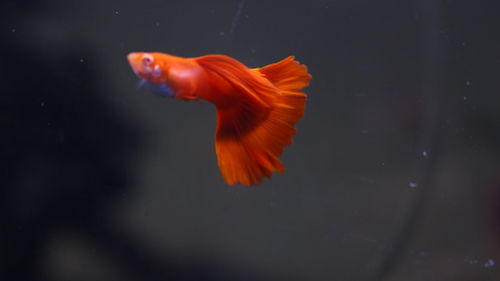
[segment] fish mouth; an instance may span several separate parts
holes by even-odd
[[[127,56],[128,61],[132,64],[135,61],[139,60],[140,54],[141,53],[135,52],[131,52],[133,53],[129,53]]]
[[[142,77],[140,76],[144,74],[139,71],[141,65],[140,58],[140,53],[134,52],[127,54],[127,59],[133,71],[137,76]]]

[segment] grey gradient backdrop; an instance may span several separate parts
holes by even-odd
[[[499,280],[500,243],[500,151],[499,76],[500,56],[498,8],[493,1],[368,1],[350,0],[328,1],[176,1],[156,0],[136,1],[9,1],[2,1],[0,74],[2,78],[1,111],[3,184],[1,195],[0,280],[395,280]],[[159,51],[187,57],[219,52],[233,57],[254,68],[292,55],[308,66],[313,78],[308,93],[307,109],[292,146],[286,148],[282,158],[287,168],[285,173],[252,188],[226,186],[218,172],[214,150],[215,111],[213,105],[162,99],[134,86],[137,81],[124,58],[131,51]]]

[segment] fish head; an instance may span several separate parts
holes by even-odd
[[[203,73],[201,68],[194,59],[178,57],[163,53],[132,52],[127,57],[133,71],[140,79],[138,88],[145,86],[155,94],[164,97],[172,97],[185,100],[190,99],[199,99],[194,93],[198,90],[196,82]]]
[[[127,58],[132,69],[137,76],[142,79],[155,83],[163,83],[165,80],[165,71],[166,67],[164,62],[158,54],[154,53],[136,52],[128,54]]]
[[[145,85],[150,91],[159,96],[166,97],[173,97],[173,91],[166,83],[166,76],[165,72],[166,66],[163,58],[156,53],[134,52],[128,55],[127,58],[132,69],[137,76],[141,79],[136,87],[139,88]]]

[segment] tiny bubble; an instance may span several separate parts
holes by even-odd
[[[43,102],[40,103],[41,107],[44,107],[45,103],[46,102],[41,101]]]
[[[428,157],[428,153],[425,151],[423,151],[422,154],[423,157],[427,158]]]
[[[466,81],[465,84],[466,86],[470,86],[471,84],[471,82],[470,81]]]
[[[158,28],[160,25],[160,23],[159,22],[155,22],[155,24]]]
[[[15,27],[14,29],[13,27],[11,30],[12,33],[15,33],[16,31]]]
[[[385,166],[385,162],[382,162],[381,165],[384,166]]]
[[[79,61],[82,63],[84,62],[84,59],[82,58],[81,57]]]
[[[463,100],[466,101],[468,99],[467,96],[463,96]]]
[[[115,10],[114,13],[115,15],[119,15],[119,11],[117,10]]]
[[[417,183],[413,182],[410,182],[409,185],[409,187],[414,188],[416,188],[418,186]]]
[[[224,36],[225,34],[226,33],[222,31],[220,32],[219,33],[220,36]]]

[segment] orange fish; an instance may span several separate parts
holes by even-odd
[[[279,62],[259,68],[249,68],[240,62],[230,57],[222,55],[209,55],[191,58],[184,58],[161,53],[148,53],[136,52],[128,54],[128,60],[134,72],[141,80],[139,86],[145,85],[154,93],[160,96],[171,97],[181,100],[196,100],[203,99],[215,104],[217,111],[217,126],[215,142],[219,168],[224,179],[230,185],[238,183],[248,186],[260,183],[264,177],[271,178],[274,171],[281,173],[284,171],[284,165],[279,159],[284,147],[292,143],[291,138],[296,133],[295,124],[303,116],[306,98],[306,94],[301,90],[308,85],[312,75],[307,73],[307,67],[294,60],[294,57],[288,57]]]

